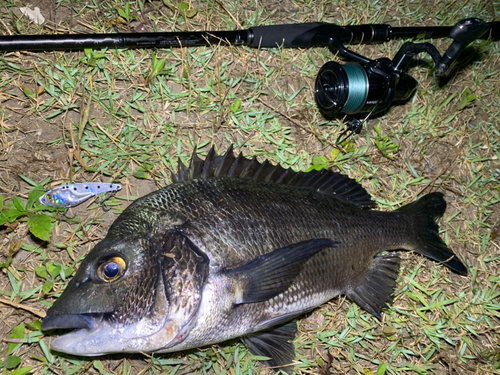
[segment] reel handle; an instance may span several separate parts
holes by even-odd
[[[481,38],[490,28],[489,24],[477,18],[470,18],[459,21],[453,28],[450,33],[450,36],[454,41],[446,51],[437,67],[437,69],[440,74],[444,74],[449,69],[451,65],[459,56],[467,46],[475,40]]]

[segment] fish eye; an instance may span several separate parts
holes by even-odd
[[[116,280],[120,278],[124,273],[126,269],[126,262],[122,257],[118,256],[113,256],[113,257],[100,264],[97,270],[97,277],[101,280],[108,283]]]

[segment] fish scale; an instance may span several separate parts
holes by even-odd
[[[269,357],[265,364],[283,367],[286,372],[292,372],[290,364],[294,358],[293,337],[296,329],[293,319],[340,294],[345,295],[378,318],[391,300],[399,266],[398,250],[411,250],[435,260],[464,276],[468,270],[440,238],[435,220],[443,215],[446,205],[441,193],[431,193],[393,212],[370,210],[374,205],[367,192],[354,180],[333,171],[294,172],[281,167],[234,155],[231,147],[222,157],[211,149],[204,161],[194,153],[188,168],[181,163],[174,183],[135,201],[114,221],[106,237],[87,256],[61,296],[48,311],[41,329],[73,328],[73,331],[59,337],[50,344],[53,349],[70,354],[89,356],[120,352],[173,352],[215,343],[242,336],[253,354]],[[117,271],[108,277],[102,265],[110,262]],[[157,281],[144,284],[144,274]],[[119,319],[109,319],[114,313]]]

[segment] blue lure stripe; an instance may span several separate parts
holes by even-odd
[[[95,182],[91,182],[89,183],[79,183],[64,185],[51,189],[39,198],[39,202],[44,205],[50,206],[56,208],[69,208],[80,204],[91,197],[104,193],[113,193],[121,190],[122,186],[118,184],[114,184]]]

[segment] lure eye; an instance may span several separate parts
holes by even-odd
[[[45,199],[45,200],[49,201],[52,200],[52,195],[50,194],[46,194]]]
[[[114,256],[98,266],[97,273],[97,277],[103,281],[108,283],[116,280],[120,278],[124,273],[126,269],[126,263],[123,258],[118,256]]]

